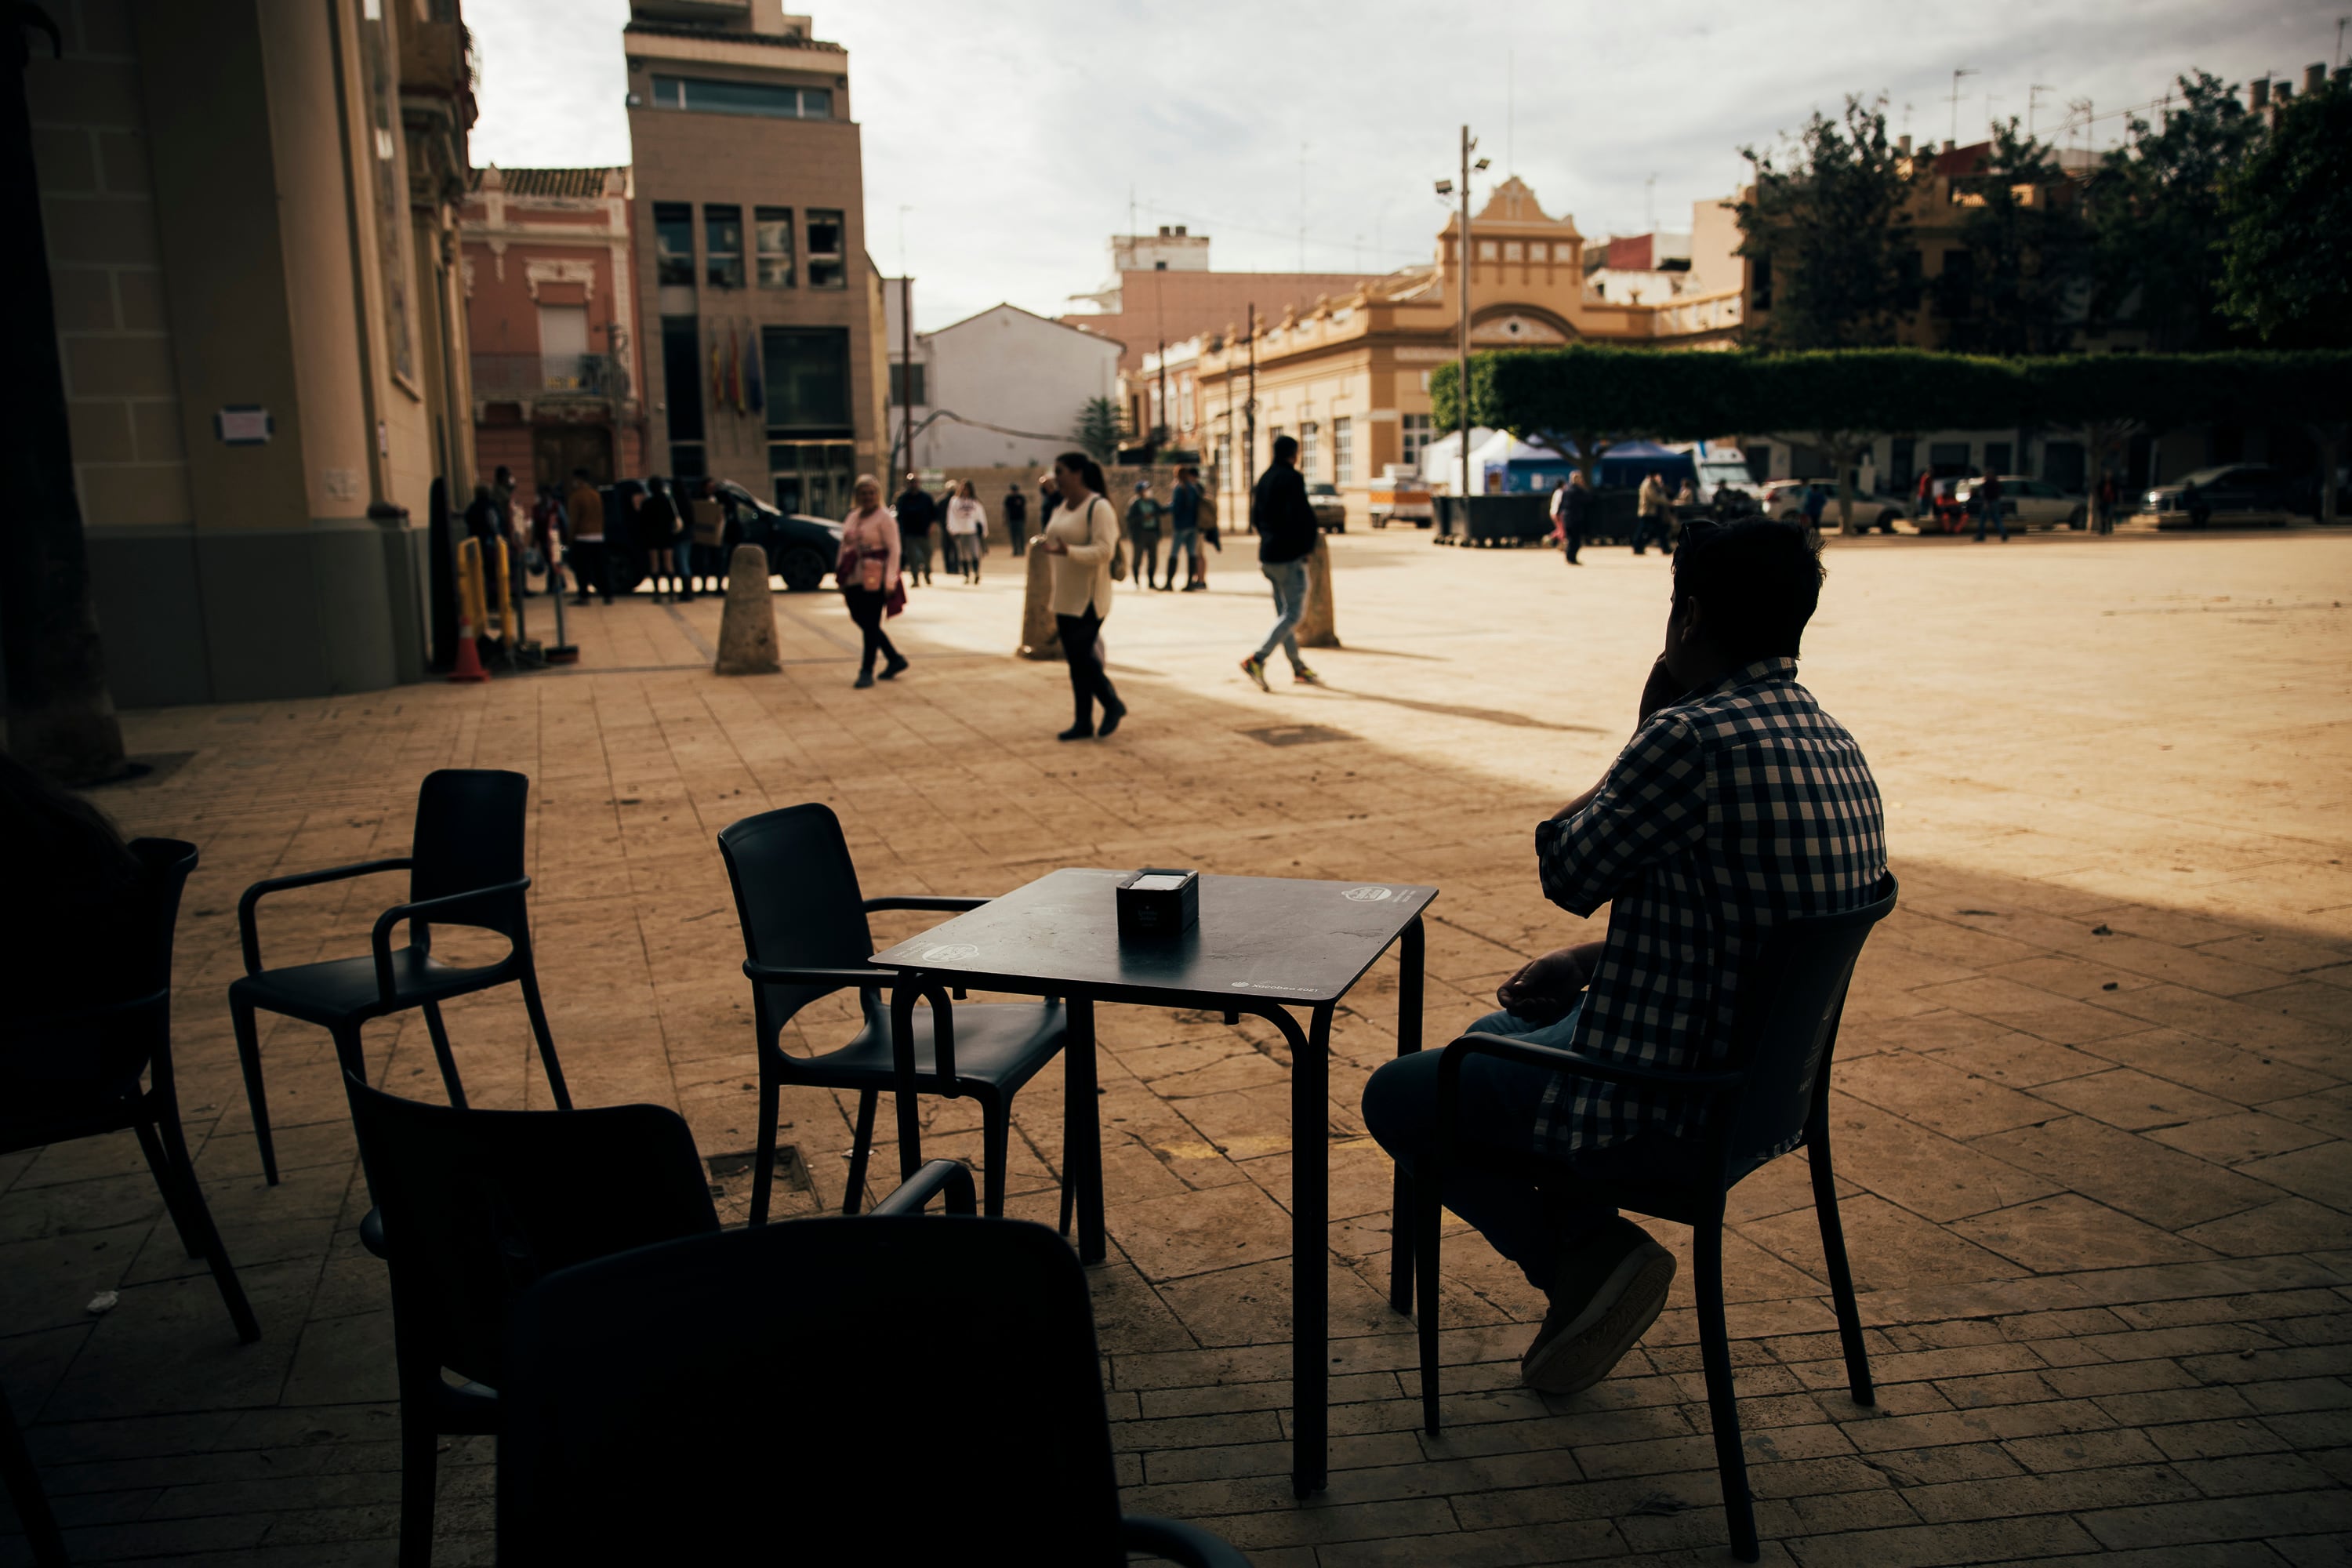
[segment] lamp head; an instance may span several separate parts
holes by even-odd
[[[1435,193],[1441,196],[1446,196],[1452,195],[1454,188],[1454,184],[1451,179],[1439,179],[1434,185]]]
[[[1472,165],[1474,172],[1485,172],[1489,166],[1489,160],[1482,157],[1475,160]]]

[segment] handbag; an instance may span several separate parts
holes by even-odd
[[[1109,567],[1111,576],[1114,582],[1125,582],[1129,576],[1129,569],[1125,551],[1125,536],[1122,530],[1118,536]],[[1103,498],[1097,496],[1090,505],[1088,515],[1089,533],[1091,531],[1092,505],[1108,505]],[[1115,512],[1115,530],[1118,527]]]

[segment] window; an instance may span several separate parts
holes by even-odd
[[[1333,479],[1335,483],[1346,484],[1353,481],[1352,418],[1339,416],[1333,421]]]
[[[1535,262],[1543,262],[1548,259],[1549,248],[1545,242],[1531,242],[1528,247],[1528,260]]]
[[[1477,259],[1490,261],[1498,259],[1498,243],[1492,240],[1481,240],[1477,246]]]
[[[553,306],[541,304],[537,309],[541,360],[541,389],[545,391],[586,390],[591,385],[591,366],[588,362],[589,340],[588,312],[585,306]]]
[[[656,267],[657,286],[691,288],[695,285],[692,207],[687,203],[655,203],[653,208],[656,257]]]
[[[909,404],[928,406],[926,363],[917,363],[910,366],[903,363],[893,363],[889,368],[889,403],[895,408]],[[911,371],[911,396],[908,384]]]
[[[1407,413],[1401,416],[1401,461],[1417,468],[1422,459],[1423,453],[1433,438],[1433,415]]]
[[[1189,431],[1195,426],[1195,386],[1192,377],[1187,374],[1181,382],[1179,397],[1180,410],[1180,428]]]
[[[844,328],[769,328],[761,331],[767,420],[770,431],[817,435],[847,435],[850,429],[849,332]]]
[[[704,220],[707,282],[713,289],[741,289],[745,281],[741,207],[734,205],[705,205]]]
[[[754,208],[758,285],[764,289],[787,289],[795,286],[793,212],[790,208],[761,206]]]
[[[832,119],[832,95],[828,89],[717,79],[656,76],[653,79],[653,106],[699,112],[734,113],[792,119]]]
[[[1948,319],[1963,318],[1969,313],[1973,282],[1973,254],[1966,249],[1951,249],[1945,252],[1941,274],[1936,283],[1936,304],[1937,313]]]
[[[1299,428],[1300,450],[1300,472],[1305,478],[1313,479],[1318,473],[1319,425],[1313,422],[1303,422]]]
[[[841,210],[810,209],[807,215],[808,281],[810,288],[840,289],[847,287],[844,216]]]
[[[1525,249],[1521,241],[1508,241],[1504,243],[1503,253],[1503,259],[1507,261],[1521,261],[1525,256]]]

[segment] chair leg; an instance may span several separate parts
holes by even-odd
[[[1060,1181],[1060,1205],[1058,1226],[1059,1234],[1066,1238],[1070,1232],[1075,1209],[1076,1194],[1074,1173],[1066,1156]]]
[[[142,1122],[141,1132],[159,1138],[166,1160],[155,1168],[160,1184],[165,1186],[168,1202],[173,1185],[180,1187],[179,1207],[188,1217],[188,1228],[194,1233],[191,1255],[205,1256],[241,1342],[250,1343],[259,1340],[261,1331],[202,1194],[177,1114],[159,1120],[152,1130]]]
[[[752,1226],[764,1226],[769,1220],[772,1183],[777,1154],[777,1119],[780,1112],[780,1086],[762,1059],[759,1097],[760,1128],[755,1145],[755,1163],[748,1222]]]
[[[432,1402],[428,1390],[412,1389],[403,1391],[400,1445],[402,1466],[398,1568],[430,1568],[436,1499],[438,1435],[429,1414]]]
[[[264,1087],[257,1039],[256,1011],[250,1005],[232,998],[231,1006],[238,1053],[266,1184],[278,1185],[278,1176]]]
[[[983,1215],[987,1217],[1003,1217],[1006,1185],[1006,1165],[1009,1149],[1010,1105],[1000,1098],[983,1101]]]
[[[443,1019],[437,1003],[426,1002],[422,1007],[449,1103],[454,1109],[466,1110],[467,1105]]]
[[[180,1187],[168,1168],[169,1157],[161,1143],[152,1124],[143,1121],[135,1124],[134,1131],[186,1256],[193,1258],[203,1255],[196,1230],[184,1206]]]
[[[568,1111],[572,1106],[553,1043],[536,976],[534,960],[526,952],[521,969],[520,983],[523,996],[555,1107]]]
[[[1842,1226],[1827,1131],[1824,1125],[1809,1135],[1807,1152],[1823,1251],[1853,1400],[1861,1406],[1874,1406],[1874,1393]]]
[[[1390,1305],[1399,1314],[1408,1314],[1412,1311],[1414,1280],[1414,1242],[1412,1230],[1413,1191],[1411,1180],[1402,1162],[1394,1165],[1391,1207],[1391,1247],[1390,1279]]]
[[[1694,1284],[1704,1373],[1719,1474],[1734,1555],[1743,1563],[1758,1561],[1759,1545],[1741,1439],[1724,1312],[1720,1214],[1704,1220],[1693,1229]]]
[[[858,1212],[866,1183],[878,1102],[878,1091],[866,1090],[860,1093],[858,1114],[850,1165],[845,1190],[843,1214],[852,1215]]]
[[[68,1559],[55,1516],[12,1412],[0,1401],[0,1475],[15,1509],[37,1568],[65,1568]]]
[[[1439,1268],[1442,1207],[1436,1198],[1437,1183],[1433,1177],[1413,1182],[1414,1198],[1410,1212],[1419,1292],[1417,1324],[1422,1396],[1424,1428],[1433,1436],[1440,1432]]]

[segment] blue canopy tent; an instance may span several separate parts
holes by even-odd
[[[1669,495],[1675,493],[1685,480],[1696,482],[1696,469],[1689,451],[1676,451],[1652,442],[1636,440],[1617,443],[1603,449],[1600,456],[1597,479],[1601,488],[1636,488],[1652,471],[1661,473]]]

